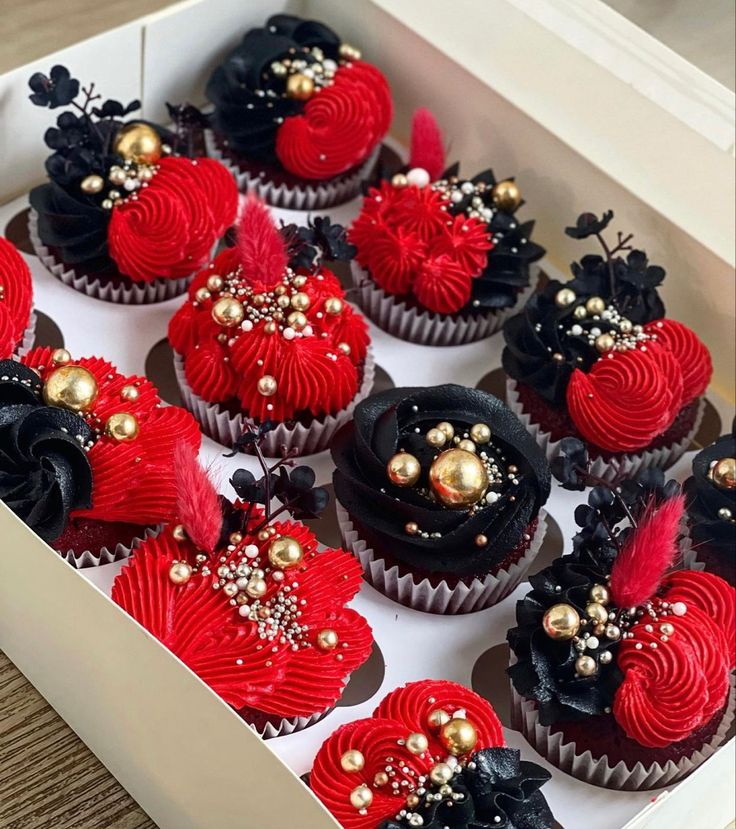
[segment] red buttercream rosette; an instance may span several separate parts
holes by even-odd
[[[109,251],[120,272],[135,281],[151,282],[160,278],[176,279],[190,275],[204,265],[217,241],[235,220],[238,204],[238,193],[233,177],[217,162],[208,158],[191,159],[180,157],[164,157],[158,163],[158,170],[146,187],[112,209],[108,232]]]
[[[19,344],[29,323],[32,306],[33,291],[30,271],[24,259],[12,244],[0,236],[0,359],[9,358]]]
[[[99,358],[92,357],[73,360],[71,364],[85,368],[94,376],[98,387],[97,397],[84,417],[98,435],[88,454],[93,476],[92,504],[90,508],[71,513],[71,518],[83,518],[106,522],[120,522],[138,525],[157,524],[173,519],[176,511],[176,484],[174,470],[174,455],[177,444],[184,442],[195,455],[200,447],[201,436],[196,423],[189,413],[176,406],[162,406],[156,388],[145,377],[121,375],[111,363]],[[139,432],[135,439],[120,441],[105,434],[105,424],[110,416],[122,412],[132,414],[138,422]],[[36,348],[23,357],[21,363],[37,370],[43,381],[57,367],[53,362],[51,348]],[[122,395],[125,387],[133,387],[137,394],[134,400]]]
[[[342,550],[328,549],[318,553],[316,537],[303,525],[290,521],[271,524],[273,534],[264,539],[248,530],[239,542],[218,553],[212,569],[234,569],[244,563],[262,570],[265,589],[257,603],[249,597],[253,618],[238,611],[243,607],[225,588],[217,573],[195,572],[185,584],[176,584],[168,577],[171,566],[185,558],[194,563],[197,551],[191,543],[174,541],[170,531],[143,543],[113,584],[113,599],[177,655],[232,706],[286,718],[309,716],[325,711],[336,703],[350,674],[369,657],[374,640],[364,617],[346,606],[361,587],[361,570],[354,558]],[[273,541],[285,537],[298,541],[304,554],[301,563],[281,571],[270,565],[268,551]],[[277,606],[287,602],[301,613],[289,621],[288,612],[274,615]],[[326,630],[336,637],[327,649],[319,644]],[[248,525],[251,530],[261,522],[262,513],[255,510]],[[303,628],[301,634],[294,634],[293,621]]]
[[[335,413],[346,407],[357,393],[369,342],[367,322],[346,301],[344,291],[335,275],[323,266],[316,273],[300,272],[299,292],[307,296],[309,306],[303,310],[306,326],[299,331],[289,331],[291,339],[284,335],[285,320],[274,333],[263,319],[245,327],[224,328],[213,319],[212,310],[219,297],[217,293],[203,299],[200,293],[214,274],[224,277],[231,275],[253,293],[272,290],[278,279],[271,283],[249,279],[240,273],[238,253],[233,249],[219,254],[210,266],[197,275],[190,286],[188,302],[175,314],[169,325],[169,339],[175,351],[183,356],[187,382],[194,393],[211,403],[224,403],[235,400],[250,418],[286,421],[306,412],[313,417]],[[259,380],[265,376],[273,377],[278,391],[266,396],[259,389]],[[294,310],[288,307],[283,313],[287,316]]]
[[[734,663],[734,618],[736,614],[736,591],[718,576],[692,571],[682,571],[666,577],[662,599],[668,603],[673,612],[654,621],[647,614],[628,631],[634,635],[621,641],[616,662],[625,676],[614,697],[613,715],[627,735],[646,747],[661,748],[683,740],[710,721],[725,705],[729,690],[729,675]]]
[[[683,386],[680,409],[704,393],[712,377],[712,361],[708,350],[692,329],[675,320],[661,319],[643,326],[646,333],[656,336],[657,342],[671,352],[680,368],[683,376]]]
[[[278,130],[276,138],[276,156],[287,171],[306,179],[324,180],[339,175],[366,160],[388,131],[392,116],[392,105],[390,92],[386,79],[380,71],[371,65],[359,60],[340,67],[335,74],[334,82],[318,91],[308,100],[300,114],[287,118]]]
[[[444,314],[455,313],[468,304],[472,289],[472,280],[480,275],[486,264],[488,253],[493,247],[486,224],[477,219],[458,215],[451,219],[447,211],[448,197],[430,185],[422,188],[414,185],[398,187],[382,182],[379,188],[371,189],[358,216],[350,229],[350,241],[357,247],[356,259],[378,285],[390,294],[402,295],[413,293],[420,304],[431,311]]]
[[[373,829],[405,808],[407,799],[418,789],[434,767],[452,757],[452,762],[466,763],[478,750],[505,745],[501,725],[491,706],[472,691],[449,681],[425,680],[409,684],[392,692],[379,706],[372,717],[343,725],[326,740],[317,754],[310,777],[310,788],[345,829]],[[441,738],[438,721],[429,717],[437,712],[447,721],[455,715],[471,723],[477,737],[474,746],[464,754],[450,755]],[[352,800],[357,790],[369,792],[369,804],[360,810]]]

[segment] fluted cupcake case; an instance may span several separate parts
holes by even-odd
[[[21,341],[16,348],[13,355],[17,358],[22,357],[30,351],[34,344],[36,336],[37,317],[36,312],[32,310],[28,326],[25,330]]]
[[[142,534],[133,538],[127,545],[121,542],[111,549],[106,546],[97,551],[86,550],[80,552],[70,549],[65,551],[59,550],[61,557],[68,563],[78,569],[109,564],[127,559],[144,540],[154,537],[161,531],[163,525],[146,528]]]

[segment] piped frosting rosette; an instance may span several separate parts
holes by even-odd
[[[54,151],[45,164],[50,181],[31,190],[30,236],[36,252],[47,268],[65,283],[94,297],[128,304],[160,301],[182,293],[193,273],[206,264],[216,243],[235,219],[238,205],[238,190],[221,164],[209,158],[188,158],[178,154],[187,143],[184,123],[178,124],[175,134],[144,121],[123,121],[124,117],[141,106],[136,100],[126,107],[111,99],[96,107],[93,86],[83,90],[64,67],[56,66],[48,77],[37,72],[30,80],[33,103],[45,107],[76,106],[57,117],[57,126],[46,131],[45,142]],[[172,108],[176,118],[183,108]]]
[[[174,454],[178,442],[193,457],[199,448],[200,435],[193,417],[179,407],[162,407],[156,388],[146,378],[121,374],[109,362],[95,357],[74,360],[66,349],[35,348],[19,361],[0,361],[0,498],[30,527],[70,563],[80,567],[106,563],[128,556],[134,546],[174,516],[176,506]]]
[[[532,589],[517,605],[517,626],[507,634],[514,659],[509,670],[513,686],[515,724],[540,753],[569,774],[603,787],[637,790],[655,788],[676,782],[702,763],[724,740],[735,711],[730,674],[736,662],[736,591],[718,576],[694,570],[673,570],[684,503],[677,484],[649,471],[637,481],[627,480],[617,490],[595,486],[586,505],[578,507],[575,517],[580,529],[572,553],[530,578]],[[569,465],[555,467],[568,488],[579,488],[581,471]]]
[[[33,303],[33,292],[31,274],[27,264],[21,255],[12,244],[4,238],[0,236],[0,358],[4,359],[13,355],[21,356],[32,347],[35,336],[35,316],[32,309]]]
[[[278,426],[269,433],[264,449],[270,456],[280,455],[281,446],[302,454],[325,448],[338,428],[348,420],[357,401],[367,394],[373,383],[373,365],[365,320],[348,305],[337,277],[323,263],[329,256],[341,255],[344,243],[339,240],[342,229],[322,219],[300,230],[293,225],[279,233],[266,207],[253,199],[247,203],[240,225],[238,247],[223,251],[191,284],[188,302],[171,318],[168,337],[177,356],[177,375],[185,403],[209,435],[223,444],[237,446],[247,424],[269,422]]]
[[[388,84],[379,69],[361,60],[358,50],[344,42],[324,24],[280,13],[269,18],[265,27],[249,30],[237,48],[215,70],[207,85],[207,95],[214,105],[212,118],[213,132],[207,136],[211,154],[231,169],[242,190],[255,191],[261,198],[278,206],[300,209],[323,208],[358,195],[362,181],[374,164],[376,152],[391,123],[392,105]]]
[[[650,466],[668,467],[686,451],[702,417],[702,397],[713,373],[709,352],[694,332],[682,323],[664,318],[664,308],[656,290],[664,277],[664,269],[649,264],[644,252],[632,250],[626,237],[613,249],[606,247],[606,258],[588,255],[573,265],[574,279],[565,284],[553,281],[528,302],[523,312],[505,323],[503,365],[510,378],[508,387],[509,405],[524,421],[551,458],[558,454],[560,440],[568,435],[584,439],[598,464],[597,475],[611,481]],[[579,239],[603,231],[613,215],[610,211],[601,219],[583,213],[576,226],[566,231]],[[625,260],[619,252],[629,251]]]
[[[541,766],[520,760],[519,752],[505,747],[501,725],[491,706],[473,692],[454,682],[430,679],[411,683],[388,694],[371,717],[343,725],[326,740],[318,752],[308,781],[312,790],[345,829],[407,829],[411,827],[464,829],[500,825],[514,829],[551,829],[554,820],[540,788],[551,777]]]

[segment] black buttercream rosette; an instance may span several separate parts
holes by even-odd
[[[92,480],[91,467],[84,447],[93,439],[93,432],[82,418],[70,411],[44,405],[41,396],[41,381],[31,369],[17,362],[6,360],[0,362],[0,499],[43,539],[51,543],[61,535],[67,525],[71,511],[91,506]]]
[[[423,829],[551,829],[554,823],[552,813],[540,789],[552,776],[538,764],[520,760],[520,751],[508,748],[487,748],[476,753],[467,767],[463,768],[452,780],[452,791],[463,796],[459,799],[445,798],[421,805],[411,813],[421,815]],[[381,823],[377,829],[405,829],[409,824],[403,819],[390,819]]]
[[[212,124],[215,130],[226,137],[231,148],[250,156],[274,161],[276,134],[282,119],[298,114],[303,108],[303,102],[283,96],[284,80],[271,73],[271,64],[298,51],[301,59],[311,62],[315,59],[305,49],[316,47],[322,50],[325,58],[338,61],[340,40],[330,28],[319,22],[285,14],[277,14],[268,19],[265,27],[252,29],[246,33],[241,42],[215,70],[207,83],[206,94],[215,107],[212,117]]]
[[[416,569],[460,576],[485,574],[519,544],[525,531],[547,499],[550,488],[549,472],[544,455],[518,420],[500,400],[484,392],[456,385],[422,388],[398,388],[374,395],[357,405],[353,420],[333,440],[332,453],[336,466],[334,481],[336,496],[347,512],[397,559]],[[387,462],[401,449],[415,456],[420,462],[424,481],[437,451],[425,441],[427,431],[443,420],[452,423],[457,433],[470,430],[474,424],[485,423],[491,428],[493,450],[504,464],[517,466],[519,485],[503,485],[497,501],[473,511],[450,509],[423,494],[422,489],[395,486],[387,476]],[[405,525],[413,521],[431,537],[406,534]],[[485,535],[489,542],[481,548],[475,542],[477,535]]]

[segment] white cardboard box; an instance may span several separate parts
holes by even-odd
[[[398,606],[365,584],[354,605],[372,624],[385,671],[369,700],[337,708],[318,724],[298,734],[263,742],[180,662],[107,598],[118,564],[76,573],[0,504],[0,646],[163,829],[323,829],[337,825],[300,782],[322,740],[340,724],[369,714],[388,691],[409,680],[441,676],[471,685],[474,664],[486,651],[503,642],[523,586],[495,608],[462,617],[435,617]],[[733,327],[734,315],[727,302],[714,322],[702,293],[684,299],[682,271],[703,262],[720,263],[702,276],[717,287],[731,268],[706,242],[682,231],[673,219],[639,200],[558,139],[527,112],[517,109],[485,81],[473,80],[467,94],[458,92],[457,83],[471,83],[456,62],[439,52],[429,32],[414,35],[401,24],[417,11],[410,2],[375,0],[349,4],[320,0],[311,3],[253,2],[244,9],[232,0],[189,0],[152,17],[103,35],[0,78],[1,141],[26,129],[29,140],[2,157],[3,174],[15,166],[16,184],[26,187],[41,177],[40,112],[25,102],[25,83],[31,72],[64,61],[77,76],[96,80],[105,93],[118,98],[143,97],[146,115],[159,114],[162,100],[181,96],[226,51],[242,31],[276,10],[313,8],[377,59],[397,90],[399,134],[413,104],[435,104],[452,140],[452,152],[472,169],[491,163],[499,171],[516,173],[529,198],[523,215],[538,217],[539,237],[552,251],[544,267],[554,274],[556,263],[581,254],[562,240],[561,225],[585,208],[614,206],[657,260],[673,271],[664,297],[673,305],[672,315],[715,337],[714,357],[721,377],[728,378],[729,354],[718,343],[721,322]],[[580,782],[556,770],[544,790],[560,825],[568,829],[593,825],[597,828],[688,826],[719,829],[733,819],[734,740],[730,741],[685,782],[663,793],[608,792]],[[125,372],[143,372],[150,349],[165,337],[167,321],[182,300],[149,306],[121,307],[90,299],[60,284],[31,256],[38,309],[54,319],[73,355],[99,353]],[[400,342],[371,326],[377,361],[397,386],[460,382],[472,386],[500,364],[501,336],[460,348],[431,349]],[[572,508],[583,499],[556,487],[548,507],[568,547],[573,531]],[[205,438],[202,458],[219,458],[225,482],[231,470],[254,463],[248,457],[224,460],[219,446]],[[523,3],[493,1],[491,5],[501,23],[521,25],[512,8]],[[0,231],[26,205],[23,197],[0,207]],[[331,462],[324,453],[309,459],[323,484],[331,478]],[[508,744],[521,748],[525,757],[545,764],[516,732],[506,729]],[[715,394],[711,398],[725,426],[732,418],[732,407]],[[354,203],[330,212],[334,219],[348,219],[358,207]],[[672,471],[679,479],[688,475],[690,455]],[[558,192],[560,168],[570,179],[569,189]],[[436,648],[448,634],[454,649]],[[431,95],[416,82],[420,74],[431,87]],[[458,2],[459,20],[468,3]],[[684,300],[689,315],[677,313]]]

